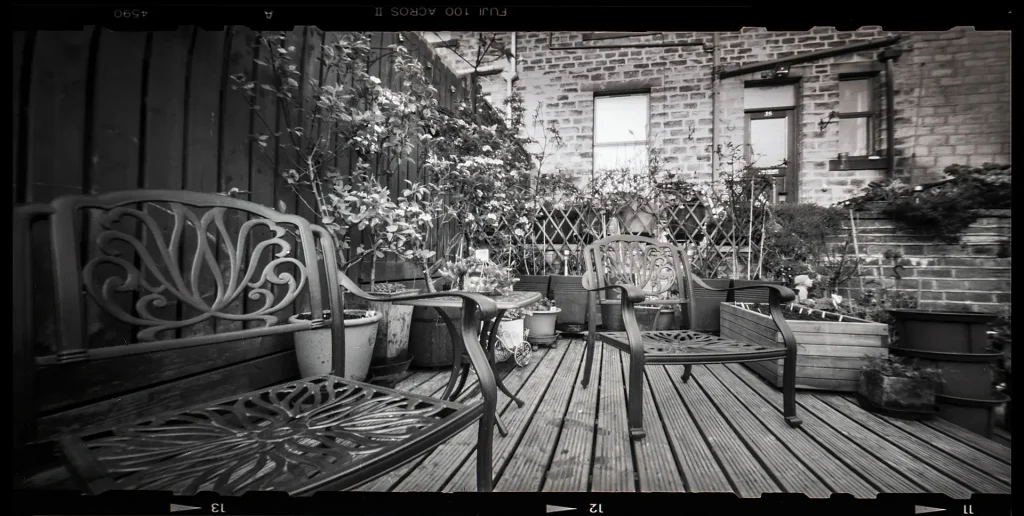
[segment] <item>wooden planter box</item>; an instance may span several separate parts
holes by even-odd
[[[919,413],[926,415],[934,414],[936,405],[936,393],[938,386],[936,382],[917,378],[910,378],[887,376],[877,371],[866,371],[862,373],[858,391],[859,395],[866,399],[873,408],[883,412],[888,410]]]
[[[865,356],[886,356],[888,352],[888,325],[845,316],[839,322],[837,314],[825,313],[828,319],[819,321],[786,320],[795,336],[798,346],[797,369],[797,388],[847,392],[856,392],[859,386],[860,369],[865,363]],[[752,305],[729,303],[722,303],[720,308],[721,320],[721,336],[747,342],[760,344],[783,343],[782,337],[775,327],[771,317],[754,310]],[[779,388],[783,386],[783,360],[745,363],[749,368]]]

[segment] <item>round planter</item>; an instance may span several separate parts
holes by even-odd
[[[655,214],[642,207],[627,206],[619,210],[617,217],[619,220],[621,230],[625,233],[636,235],[649,236],[655,232],[657,219]]]
[[[343,377],[357,381],[364,381],[367,376],[374,347],[378,324],[382,317],[379,313],[363,310],[345,310],[345,369]],[[319,328],[295,333],[294,339],[295,348],[300,374],[302,378],[326,375],[331,372],[333,347],[330,328]],[[291,316],[288,322],[297,322],[310,319],[311,313],[303,313]],[[330,311],[324,310],[325,320],[330,320]]]
[[[995,419],[995,408],[1010,401],[1009,396],[998,392],[992,392],[989,396],[979,399],[940,394],[936,396],[939,408],[938,416],[986,438],[992,438]]]
[[[958,312],[944,312],[908,309],[888,310],[895,320],[894,324],[899,336],[898,346],[902,348],[929,351],[960,353],[984,353],[988,345],[988,323],[998,318],[995,314]]]
[[[441,367],[450,366],[453,362],[453,346],[447,326],[444,321],[436,312],[435,308],[417,307],[413,310],[409,343],[409,352],[413,357],[412,364],[418,367]],[[458,327],[460,321],[458,309],[445,309]]]
[[[379,384],[390,385],[394,385],[402,376],[407,370],[412,361],[411,357],[403,361],[379,365],[371,365],[369,369],[369,379]]]
[[[558,314],[562,310],[556,307],[545,311],[530,311],[524,320],[524,328],[529,331],[530,336],[536,338],[550,337],[555,335],[555,328]]]
[[[405,361],[408,357],[409,338],[412,320],[413,306],[396,305],[388,301],[372,301],[368,303],[369,309],[383,315],[379,324],[373,352],[373,361],[374,365],[396,363]],[[419,294],[420,289],[410,289],[405,291],[393,293],[374,293],[378,297],[390,299],[397,297]]]

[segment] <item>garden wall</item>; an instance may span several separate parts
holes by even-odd
[[[161,32],[117,32],[92,27],[77,31],[13,32],[14,120],[12,203],[46,203],[61,195],[106,192],[139,188],[224,192],[238,188],[241,198],[313,218],[307,206],[289,189],[279,173],[288,157],[271,138],[265,157],[249,136],[259,125],[242,94],[231,89],[231,74],[255,72],[260,49],[253,31],[236,25],[215,32],[191,27]],[[167,410],[235,392],[272,385],[298,375],[290,339],[265,338],[225,345],[211,345],[40,368],[35,378],[54,385],[47,398],[30,400],[39,412],[37,439],[45,439],[64,427],[108,423],[156,409]],[[14,344],[29,347],[27,357],[53,354],[53,283],[50,266],[42,257],[36,265],[33,326],[39,329],[36,342]],[[415,34],[408,33],[404,43],[429,66],[426,71],[437,88],[441,106],[449,108],[466,97],[465,83],[450,72]],[[324,81],[319,59],[320,49],[340,35],[300,26],[287,34],[287,44],[300,48],[302,75]],[[120,334],[93,317],[86,324],[92,346],[119,345],[134,341],[127,328]],[[406,165],[392,176],[392,195],[416,174],[417,166]],[[271,126],[281,127],[270,96],[261,91],[261,112]],[[37,224],[32,234],[40,258],[49,250],[46,224]],[[409,278],[410,274],[395,263],[382,265],[377,278]],[[371,45],[380,51],[399,41],[398,33],[375,33]],[[396,81],[378,63],[369,71],[391,87]],[[349,164],[340,159],[337,166],[346,174]],[[31,391],[15,395],[32,397]]]
[[[960,244],[946,244],[929,237],[913,233],[894,220],[876,211],[854,212],[859,253],[864,259],[863,277],[880,279],[888,285],[917,295],[924,309],[996,312],[1011,304],[1010,274],[1011,259],[1010,254],[1011,221],[1010,210],[990,210],[984,212],[981,218],[967,229]],[[887,251],[898,251],[902,256],[897,262],[904,267],[901,280],[895,280],[896,275],[893,269],[897,261],[884,257]],[[859,280],[855,279],[848,283],[857,291]],[[848,232],[851,224],[848,219],[843,227]],[[845,235],[835,239],[841,243]],[[844,295],[852,293],[848,289]]]

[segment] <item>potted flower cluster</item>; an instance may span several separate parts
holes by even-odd
[[[557,341],[556,328],[557,315],[562,311],[556,304],[554,300],[549,298],[544,298],[524,308],[525,316],[524,325],[529,336],[528,340],[533,344],[547,344],[554,347]]]
[[[252,143],[278,172],[300,200],[337,242],[339,267],[345,273],[369,260],[372,286],[375,262],[390,255],[405,259],[424,258],[426,235],[435,225],[434,216],[440,204],[432,186],[411,184],[396,198],[391,197],[391,165],[410,160],[416,152],[410,142],[421,141],[439,121],[436,91],[429,83],[417,58],[401,44],[391,45],[388,75],[402,79],[403,90],[391,90],[367,72],[376,59],[370,32],[343,33],[334,43],[322,47],[321,67],[349,80],[337,82],[302,76],[302,50],[290,45],[285,33],[258,33],[259,57],[251,75],[244,73],[232,75],[232,88],[241,93],[260,124],[252,135]],[[346,371],[337,373],[356,380],[365,380],[377,338],[377,325],[384,315],[372,310],[345,310]],[[332,351],[328,330],[320,329],[296,334],[295,342],[300,372],[304,377],[329,373]],[[352,234],[363,234],[363,245],[352,247]],[[276,207],[282,211],[297,211],[280,200]],[[341,162],[354,164],[346,172],[336,167]],[[294,315],[293,319],[310,319],[310,313]]]
[[[886,355],[868,357],[861,371],[861,376],[857,396],[861,406],[867,410],[905,419],[921,419],[933,417],[937,411],[936,396],[943,381],[941,371],[934,368],[919,366],[916,362],[908,361],[899,357]]]

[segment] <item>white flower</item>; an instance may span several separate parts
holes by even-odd
[[[378,77],[372,76],[371,77],[370,75],[369,80],[375,84],[380,84],[381,82],[381,81]]]
[[[491,152],[492,150],[492,149],[489,145],[485,145],[482,147],[482,151],[485,152]]]

